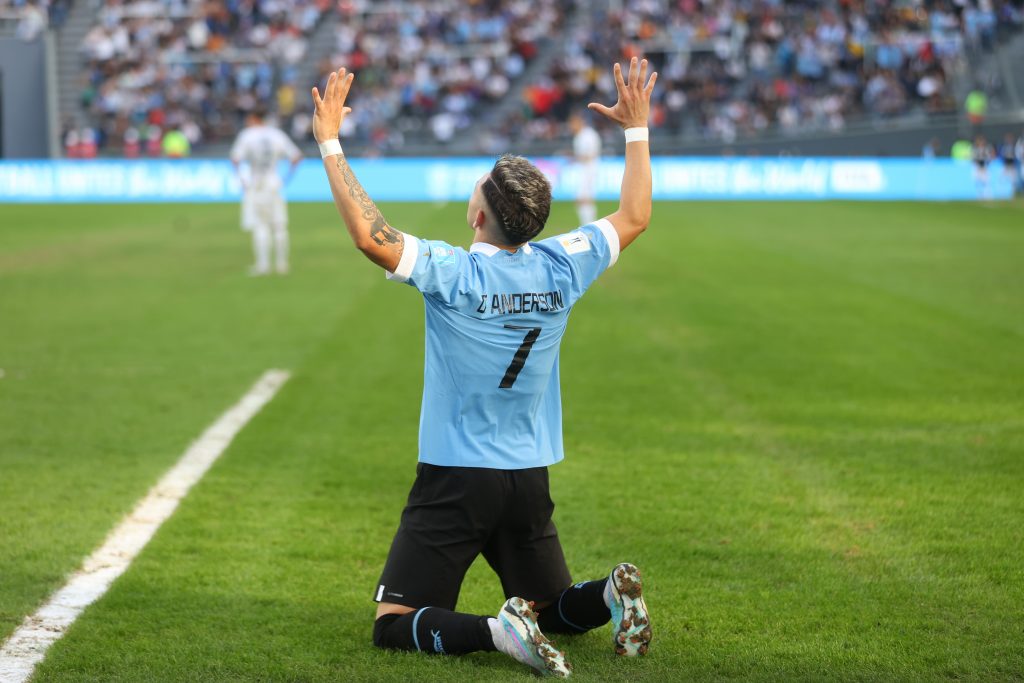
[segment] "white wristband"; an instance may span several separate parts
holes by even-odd
[[[329,139],[319,144],[319,148],[322,158],[330,156],[343,154],[339,139]]]
[[[625,129],[625,142],[628,143],[639,141],[648,141],[649,137],[649,129],[646,127],[634,127]]]

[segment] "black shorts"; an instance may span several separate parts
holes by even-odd
[[[554,506],[549,494],[547,467],[513,470],[437,466],[419,462],[416,477],[374,596],[375,601],[394,603],[415,608],[431,606],[454,610],[465,573],[481,552],[499,577],[506,597],[516,596],[540,602],[553,600],[572,583],[552,517]]]

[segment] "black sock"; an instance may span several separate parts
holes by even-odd
[[[557,600],[540,612],[538,624],[544,633],[563,633],[578,634],[601,626],[609,622],[611,617],[610,611],[604,602],[603,595],[607,578],[576,584],[564,590]]]
[[[427,607],[402,615],[387,614],[377,619],[374,625],[373,642],[377,647],[442,654],[463,654],[476,651],[495,651],[487,617],[454,612],[441,608]]]

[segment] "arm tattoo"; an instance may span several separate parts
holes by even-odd
[[[398,244],[405,241],[401,239],[401,233],[397,231],[388,224],[380,212],[376,209],[376,215],[371,225],[370,236],[378,246],[383,246],[386,244]]]
[[[404,247],[404,241],[401,237],[401,233],[390,226],[354,175],[344,156],[345,155],[337,155],[337,166],[342,175],[343,180],[349,189],[349,196],[359,204],[364,219],[370,222],[370,237],[379,247],[387,244],[396,245],[400,254]]]

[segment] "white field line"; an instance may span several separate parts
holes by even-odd
[[[60,638],[85,608],[103,595],[114,580],[124,572],[153,536],[162,523],[168,519],[192,486],[199,481],[248,421],[268,403],[291,375],[284,370],[268,370],[238,402],[224,413],[189,447],[178,461],[110,534],[105,541],[40,609],[26,619],[0,649],[0,683],[21,683],[28,680],[50,646]]]

